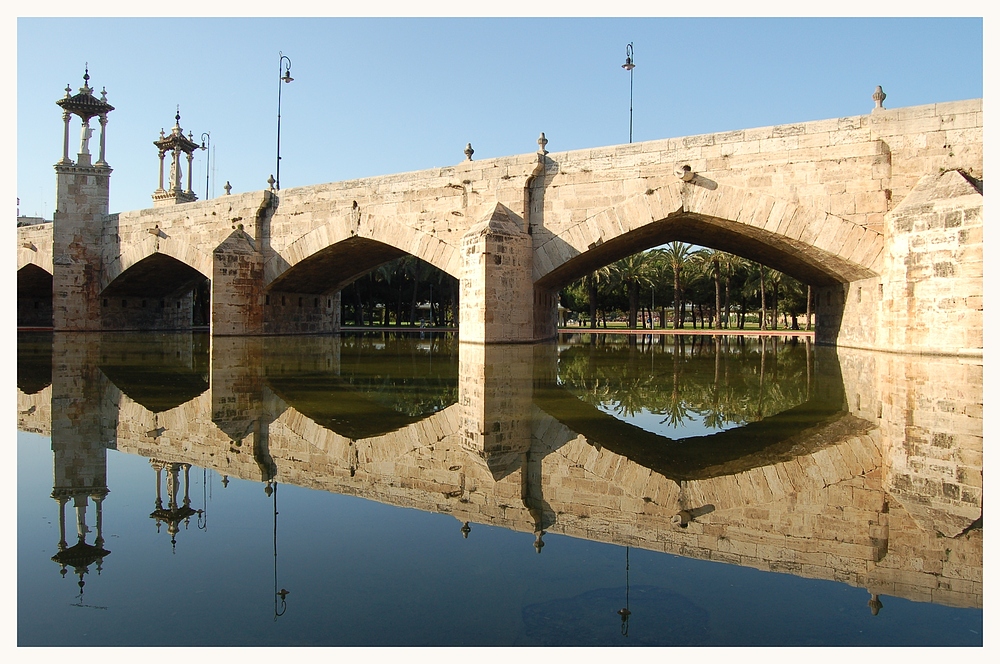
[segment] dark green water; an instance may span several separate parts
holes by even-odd
[[[834,351],[791,339],[573,337],[544,347],[467,348],[449,336],[358,335],[339,338],[215,339],[194,335],[18,335],[18,416],[17,645],[165,646],[368,645],[417,646],[982,645],[982,518],[943,544],[880,479],[884,462],[872,456],[853,475],[831,458],[887,423],[853,406],[852,378]],[[767,476],[769,493],[752,482]],[[804,470],[793,482],[790,463]]]

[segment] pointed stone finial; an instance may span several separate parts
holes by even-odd
[[[176,108],[175,123],[175,127],[179,128],[180,127],[179,122],[180,118],[179,109],[179,103]]]
[[[548,140],[545,136],[544,132],[541,132],[539,137],[537,141],[539,148],[538,153],[543,155],[548,154],[546,147]]]
[[[471,143],[467,143],[464,153],[467,161],[471,161],[474,153]]]
[[[101,101],[106,102],[107,100],[106,86],[102,86],[101,97]]]
[[[275,180],[273,174],[271,174],[268,179],[267,182],[269,186],[269,191],[275,191],[275,190],[274,186],[276,181]]]
[[[84,85],[79,92],[86,93],[90,93],[92,88],[89,88],[89,64],[85,63]]]
[[[160,139],[164,139],[165,137],[165,132],[163,128],[161,128],[160,133]]]
[[[875,102],[875,106],[874,110],[884,110],[883,103],[887,96],[882,89],[881,85],[878,85],[873,93],[872,98]]]
[[[232,187],[229,181],[227,179],[224,189],[227,196],[231,194]]]
[[[71,97],[72,88],[68,83],[65,89],[65,98],[67,98]]]

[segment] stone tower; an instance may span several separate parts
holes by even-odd
[[[56,330],[100,330],[100,315],[98,294],[101,259],[99,251],[104,222],[108,215],[110,175],[112,171],[105,158],[107,114],[115,108],[107,103],[106,92],[103,88],[100,99],[95,97],[89,83],[89,70],[85,67],[84,84],[76,95],[71,95],[71,87],[67,84],[65,97],[56,102],[63,110],[64,134],[62,158],[54,165],[57,180],[56,207],[53,218],[53,325]],[[81,119],[80,148],[75,162],[69,157],[70,119],[75,115]],[[93,117],[98,117],[100,128],[98,160],[93,163],[88,144],[93,133],[90,122]]]

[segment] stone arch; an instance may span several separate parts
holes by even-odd
[[[632,196],[573,225],[542,243],[534,252],[534,281],[539,288],[554,289],[623,257],[666,241],[679,240],[735,253],[783,271],[804,282],[819,285],[845,283],[876,276],[881,270],[884,238],[882,234],[825,212],[754,191],[720,184],[698,178],[692,183],[676,182]]]
[[[264,267],[264,287],[294,291],[311,292],[298,282],[312,282],[315,289],[314,275],[323,274],[327,283],[323,290],[333,290],[347,284],[358,276],[381,264],[405,254],[412,255],[458,279],[461,271],[461,256],[458,248],[425,231],[412,227],[402,218],[386,219],[376,215],[360,215],[353,211],[347,215],[332,219],[302,236],[266,261]]]
[[[213,256],[186,241],[151,234],[141,241],[124,246],[118,255],[109,262],[101,275],[98,291],[103,291],[131,267],[156,255],[169,257],[198,272],[209,279],[213,273]]]
[[[50,247],[40,247],[36,244],[30,241],[25,241],[18,247],[17,254],[17,270],[19,271],[29,265],[32,265],[51,274],[53,273],[52,255]]]

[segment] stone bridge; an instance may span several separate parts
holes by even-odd
[[[386,261],[408,254],[430,263],[460,281],[460,340],[479,343],[532,342],[555,337],[558,290],[577,278],[632,253],[675,240],[725,250],[773,267],[817,288],[817,341],[899,351],[978,355],[982,353],[982,101],[972,100],[890,110],[879,108],[866,115],[565,152],[550,152],[543,134],[537,153],[475,161],[417,172],[294,188],[241,193],[198,202],[191,191],[157,189],[150,209],[108,215],[109,166],[91,165],[85,142],[75,164],[66,156],[57,166],[57,207],[52,225],[18,228],[19,312],[22,321],[50,321],[56,330],[183,329],[192,325],[197,288],[210,282],[210,323],[213,336],[338,332],[341,288]]]
[[[853,584],[872,592],[965,607],[982,605],[982,475],[982,363],[828,348],[812,399],[788,412],[772,416],[771,431],[780,431],[783,417],[797,422],[796,432],[764,438],[752,431],[741,444],[729,430],[720,434],[725,453],[687,458],[663,437],[642,456],[622,442],[638,432],[623,422],[601,422],[591,407],[563,396],[557,383],[555,346],[459,344],[457,401],[424,416],[388,425],[368,417],[355,426],[321,414],[307,403],[286,403],[278,394],[284,385],[337,371],[344,360],[339,337],[313,337],[308,352],[274,358],[274,346],[259,338],[214,338],[210,351],[176,339],[161,345],[128,337],[56,334],[51,350],[50,384],[38,370],[33,380],[20,380],[19,429],[50,433],[56,460],[56,489],[71,493],[76,472],[85,483],[107,476],[102,464],[107,447],[149,458],[159,464],[192,464],[269,486],[282,482],[451,515],[463,523],[488,524],[532,534],[539,550],[549,532]],[[139,357],[145,370],[170,372],[175,388],[165,391],[127,372]],[[694,447],[712,448],[711,435]]]

